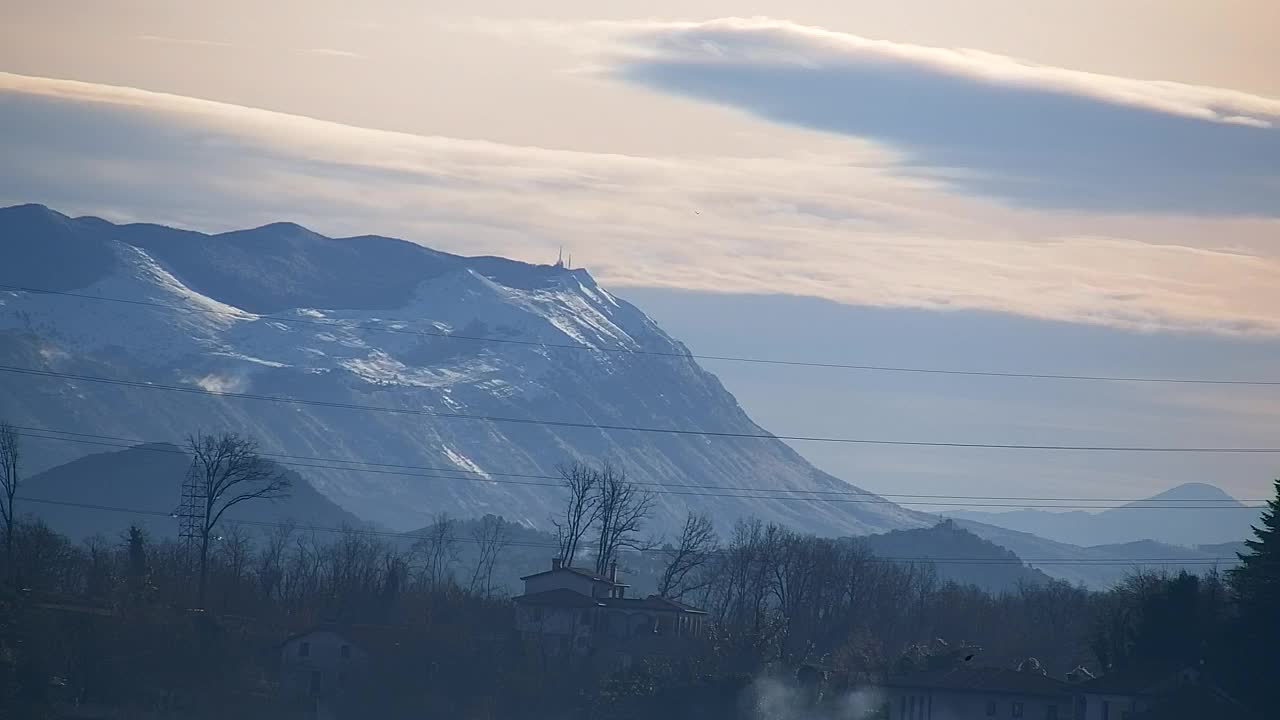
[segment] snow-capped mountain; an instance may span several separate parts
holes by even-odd
[[[328,497],[363,518],[401,529],[421,527],[438,511],[466,517],[492,513],[544,528],[563,498],[552,479],[558,465],[578,460],[611,460],[640,482],[661,484],[652,532],[668,531],[688,508],[710,511],[723,527],[748,514],[822,534],[857,534],[930,525],[931,518],[867,495],[848,503],[766,498],[772,493],[718,488],[767,488],[780,491],[857,491],[854,487],[819,471],[781,441],[474,419],[466,416],[762,434],[720,382],[689,358],[619,352],[633,349],[687,355],[687,350],[638,309],[598,286],[586,270],[524,264],[499,258],[455,256],[382,237],[330,239],[286,223],[213,236],[153,225],[116,225],[97,218],[70,218],[38,205],[0,209],[0,283],[128,302],[0,289],[0,365],[218,391],[301,398],[331,405],[296,404],[0,373],[0,416],[13,424],[154,441],[175,441],[193,430],[233,429],[258,438],[265,450],[322,459],[291,461]],[[100,448],[70,442],[30,439],[31,455],[42,468]],[[409,412],[374,412],[340,405],[376,406]]]

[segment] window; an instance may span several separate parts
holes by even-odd
[[[996,716],[997,712],[997,705],[995,701],[988,701],[986,708],[986,716],[991,717]]]
[[[1047,705],[1046,716],[1046,720],[1059,720],[1059,713],[1058,706],[1054,704]]]
[[[1111,720],[1110,715],[1110,706],[1109,701],[1102,701],[1102,720]]]
[[[322,677],[321,672],[317,670],[311,673],[311,677],[310,690],[312,694],[319,694],[320,690]]]
[[[298,655],[300,657],[309,657],[310,653],[310,642],[302,642],[299,644]]]
[[[1015,718],[1019,718],[1023,717],[1024,712],[1024,708],[1023,703],[1019,702],[1013,702],[1011,709],[1011,717]]]
[[[349,645],[343,644],[340,649],[340,655],[343,660],[350,659],[351,655],[351,649]]]

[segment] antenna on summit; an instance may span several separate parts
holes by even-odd
[[[560,246],[558,257],[554,267],[559,268],[563,268],[565,267],[563,246]]]

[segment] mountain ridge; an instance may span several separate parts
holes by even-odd
[[[586,270],[444,254],[402,240],[331,239],[288,223],[213,235],[155,225],[116,225],[101,219],[72,219],[52,210],[0,210],[0,241],[13,261],[0,270],[0,283],[34,286],[29,270],[76,245],[59,289],[144,303],[132,305],[32,293],[0,292],[0,359],[11,365],[132,381],[321,400],[336,407],[310,407],[48,380],[0,385],[0,399],[14,424],[168,440],[173,432],[230,428],[259,439],[264,449],[352,461],[352,470],[323,468],[308,472],[319,490],[355,515],[399,529],[417,528],[438,511],[465,517],[499,513],[529,526],[546,527],[559,502],[553,490],[503,481],[493,473],[554,475],[560,463],[612,460],[638,479],[675,486],[748,484],[785,491],[859,491],[813,466],[782,441],[603,430],[598,425],[665,427],[764,434],[721,383],[643,312],[599,286]],[[658,495],[651,532],[669,530],[690,510],[710,512],[724,528],[748,514],[832,536],[931,525],[933,518],[868,495],[856,504],[698,492]],[[447,477],[369,472],[369,462],[454,468]],[[588,428],[499,424],[461,416],[532,418],[584,424]],[[349,404],[427,411],[450,418],[419,418],[342,409]],[[78,450],[39,440],[46,467],[74,457]],[[657,350],[671,357],[555,349],[554,345]],[[440,335],[513,339],[516,343],[461,341]]]
[[[1144,540],[1153,540],[1172,545],[1191,547],[1241,541],[1250,536],[1250,524],[1257,521],[1257,512],[1246,510],[1244,505],[1221,489],[1210,484],[1193,482],[1180,484],[1148,498],[1096,513],[1079,510],[1060,512],[1042,509],[1026,509],[1003,512],[963,510],[944,513],[950,517],[1035,534],[1048,539],[1081,546],[1129,543]],[[1178,510],[1179,522],[1169,522],[1169,511],[1158,508],[1160,502],[1169,503],[1206,504],[1204,508]]]

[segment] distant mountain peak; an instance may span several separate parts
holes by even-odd
[[[27,213],[42,213],[54,215],[61,215],[43,204],[35,203],[24,203],[0,208],[0,213],[10,214]]]
[[[1199,501],[1240,505],[1236,499],[1215,485],[1198,482],[1191,482],[1176,486],[1135,504],[1140,505],[1155,501]]]

